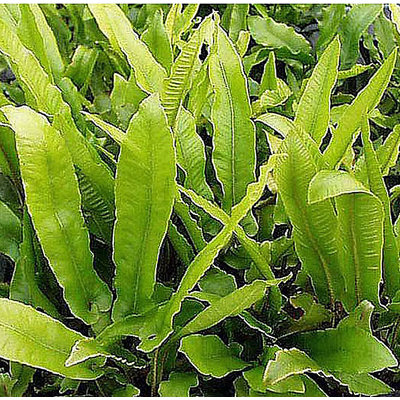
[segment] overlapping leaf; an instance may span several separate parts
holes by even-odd
[[[96,322],[100,311],[107,311],[111,305],[111,294],[105,283],[100,280],[93,268],[93,256],[89,248],[89,238],[80,209],[80,197],[71,159],[64,141],[57,130],[52,127],[44,117],[25,106],[18,108],[6,106],[3,110],[15,132],[21,171],[29,211],[32,216],[34,225],[45,254],[49,261],[51,267],[64,290],[64,295],[74,314],[81,318],[88,323]]]
[[[311,153],[302,141],[296,131],[292,131],[283,144],[281,151],[287,153],[288,157],[276,168],[275,179],[286,210],[294,229],[293,233],[296,250],[305,270],[311,277],[317,294],[320,300],[325,303],[332,302],[340,296],[342,290],[343,278],[340,272],[338,251],[335,230],[337,226],[337,219],[332,204],[327,200],[314,204],[307,204],[308,186],[317,170]]]
[[[316,202],[330,198],[335,197],[335,201],[338,218],[338,229],[340,264],[346,284],[345,290],[343,294],[343,300],[346,306],[351,310],[363,300],[368,300],[376,306],[380,306],[379,295],[379,287],[382,277],[383,220],[384,220],[383,206],[382,202],[351,175],[343,171],[320,171],[312,180],[309,187],[309,201]]]
[[[125,54],[130,65],[133,69],[136,77],[137,82],[142,89],[149,93],[157,91],[161,91],[166,72],[164,68],[157,62],[146,45],[142,42],[132,28],[130,22],[121,9],[115,4],[90,4],[89,8],[95,18],[97,23],[104,34],[109,40],[111,45],[115,50]],[[118,24],[113,22],[118,20]]]
[[[347,150],[354,140],[356,133],[361,129],[361,122],[365,111],[368,113],[376,107],[380,100],[389,82],[397,55],[396,49],[385,61],[380,68],[371,79],[367,86],[358,94],[356,98],[346,110],[341,117],[338,123],[338,127],[333,132],[333,136],[329,145],[323,155],[323,162],[332,167],[339,165]]]

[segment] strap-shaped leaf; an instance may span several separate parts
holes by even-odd
[[[340,25],[340,35],[342,43],[341,65],[341,69],[347,69],[353,66],[353,65],[357,60],[359,53],[359,40],[361,36],[373,22],[382,9],[382,5],[378,4],[353,4],[350,10],[346,16],[342,21]]]
[[[327,131],[330,115],[330,99],[333,88],[336,82],[340,51],[340,43],[336,37],[322,55],[318,63],[314,69],[310,78],[308,79],[307,84],[298,106],[294,122],[306,132],[319,144],[320,144]]]
[[[239,223],[247,214],[251,208],[262,195],[266,182],[267,169],[265,168],[258,181],[249,185],[248,186],[246,195],[240,203],[233,208],[230,223],[224,227],[221,231],[196,257],[188,268],[181,282],[177,291],[172,296],[170,300],[165,306],[158,309],[156,317],[150,317],[151,325],[143,330],[147,336],[141,343],[140,348],[144,351],[151,351],[162,343],[172,330],[172,319],[175,314],[179,312],[182,300],[186,297],[209,267],[220,251],[228,242],[235,228]],[[158,317],[162,317],[157,322]]]
[[[227,245],[232,233],[232,227],[225,227],[195,258],[188,268],[181,282],[177,291],[172,296],[170,300],[166,305],[159,308],[155,315],[149,315],[148,322],[141,333],[142,341],[140,345],[140,349],[146,352],[150,352],[160,345],[168,336],[172,331],[172,322],[174,315],[180,311],[182,301],[189,293],[204,273],[211,265],[221,249]]]
[[[322,201],[328,198],[335,198],[338,217],[338,232],[339,252],[346,286],[343,299],[345,306],[352,311],[362,300],[368,300],[376,306],[380,306],[379,295],[379,287],[382,277],[383,222],[384,216],[382,202],[350,174],[344,171],[319,171],[312,180],[309,187],[309,201],[314,202]]]
[[[389,296],[393,297],[400,288],[399,259],[399,251],[393,229],[391,218],[391,212],[389,196],[383,178],[377,157],[369,137],[370,133],[368,121],[364,116],[362,123],[362,134],[368,180],[370,190],[379,198],[383,205],[384,213],[384,238],[383,257],[385,290]]]
[[[357,76],[371,69],[373,65],[369,65],[357,64],[352,67],[346,70],[344,70],[338,71],[337,80],[342,80]]]
[[[26,89],[25,96],[27,96],[27,101],[29,105],[38,106],[40,103],[43,111],[50,113],[49,109],[53,104],[45,104],[47,87],[51,85],[51,80],[35,56],[23,44],[15,31],[9,27],[10,26],[0,19],[0,31],[4,34],[0,41],[0,50],[4,55],[9,57],[10,63],[14,73],[19,79],[21,86]],[[42,105],[40,100],[42,100]]]
[[[187,267],[190,263],[194,258],[194,252],[192,247],[184,235],[180,233],[176,226],[170,220],[168,228],[168,237],[171,243],[178,255],[181,260]]]
[[[113,319],[118,320],[131,313],[141,313],[149,308],[150,300],[155,282],[156,266],[160,246],[167,229],[169,219],[172,209],[175,191],[175,158],[171,131],[168,126],[158,95],[152,95],[142,102],[137,113],[131,120],[125,139],[121,145],[121,152],[117,168],[116,183],[116,219],[114,235],[114,260],[116,264],[115,284],[117,296],[113,311]]]
[[[84,94],[86,91],[89,84],[99,55],[99,51],[97,49],[85,46],[86,45],[79,45],[74,52],[72,58],[71,62],[66,70],[65,75],[71,79],[77,87],[81,88],[81,92]]]
[[[95,222],[102,230],[104,239],[110,240],[111,234],[111,224],[114,218],[113,191],[113,182],[110,172],[97,153],[78,130],[73,120],[69,106],[64,102],[60,92],[56,87],[52,85],[50,79],[32,53],[24,47],[15,33],[11,30],[0,19],[0,51],[9,58],[13,71],[16,75],[20,84],[26,89],[25,94],[28,98],[30,104],[40,111],[53,116],[53,126],[60,131],[67,145],[80,179],[80,188],[83,200],[83,210],[90,212],[90,220]]]
[[[78,93],[74,85],[68,77],[63,77],[64,73],[64,62],[61,56],[56,38],[46,19],[45,15],[39,5],[33,5],[26,4],[19,6],[20,17],[16,32],[23,45],[32,52],[50,79],[51,83],[56,84],[62,90],[65,101],[69,103],[78,127],[84,131],[86,128],[83,120],[79,113],[82,107],[81,101],[77,94]],[[84,69],[81,61],[81,74],[85,74]],[[92,52],[97,54],[97,49]],[[95,58],[92,64],[97,60]]]
[[[241,226],[237,225],[234,229],[239,240],[252,259],[260,273],[267,279],[275,279],[267,260],[262,253],[257,242],[248,237]],[[200,196],[196,193],[194,191],[179,187],[179,190],[186,194],[196,205],[200,207],[212,217],[225,225],[229,225],[233,220],[233,216],[232,218],[221,209],[206,199]],[[266,164],[261,167],[259,182],[266,182],[270,173],[275,167],[277,163],[283,156],[280,154],[271,156]]]
[[[229,213],[232,207],[240,201],[245,194],[247,185],[255,179],[255,128],[251,118],[251,111],[249,103],[249,96],[245,77],[241,61],[232,43],[222,28],[218,26],[216,34],[214,53],[210,55],[209,66],[209,73],[215,96],[211,112],[211,119],[214,127],[212,159],[216,170],[217,178],[221,182],[223,189],[222,209]]]
[[[198,72],[193,80],[191,89],[189,90],[188,97],[187,109],[192,113],[197,121],[199,121],[202,115],[203,110],[206,104],[209,100],[208,96],[209,97],[211,93],[211,87],[209,79],[208,68],[208,58],[201,66]]]
[[[321,16],[318,20],[319,35],[316,46],[318,55],[323,51],[332,40],[337,33],[339,28],[340,24],[345,16],[346,8],[344,4],[332,4],[327,6],[322,9]]]
[[[195,250],[199,252],[205,247],[207,243],[205,240],[201,229],[194,218],[191,215],[189,206],[181,200],[179,196],[176,196],[175,201],[174,207],[174,211],[180,219],[183,225],[189,234],[194,246]]]
[[[228,33],[232,41],[236,42],[239,37],[240,31],[245,31],[247,26],[247,16],[249,12],[249,4],[228,4],[224,13],[221,19],[221,24],[225,29]]]
[[[360,130],[362,119],[365,111],[368,113],[374,109],[378,104],[388,84],[393,71],[397,55],[396,49],[385,61],[380,68],[371,79],[366,87],[359,93],[355,99],[342,115],[338,123],[337,129],[333,131],[333,136],[331,141],[323,155],[322,162],[332,167],[338,167],[348,148],[352,143],[355,138],[356,133]]]
[[[211,327],[228,317],[236,316],[251,306],[263,297],[267,287],[279,284],[282,280],[266,281],[261,281],[257,280],[251,284],[244,286],[217,300],[212,302],[210,306],[200,313],[192,320],[178,333],[180,337],[193,334]]]
[[[17,28],[18,35],[24,46],[33,52],[49,76],[56,82],[61,79],[64,71],[64,64],[59,51],[55,35],[49,26],[41,9],[38,4],[19,4],[21,16]]]
[[[146,45],[142,42],[132,28],[131,23],[117,4],[91,4],[87,5],[94,16],[99,27],[104,34],[109,40],[112,47],[116,50],[125,54],[130,65],[134,71],[138,85],[144,90],[149,93],[162,91],[163,81],[166,76],[165,69],[156,61]]]
[[[164,25],[163,20],[163,14],[161,10],[157,10],[154,14],[145,32],[141,35],[141,39],[149,48],[156,60],[169,72],[173,61],[173,56],[171,44]]]
[[[177,155],[177,162],[184,170],[186,174],[185,185],[201,195],[210,199],[214,197],[206,181],[205,172],[206,159],[204,145],[201,139],[197,134],[195,120],[191,113],[182,107],[181,106],[176,121],[174,131]]]
[[[182,12],[182,6],[181,2],[176,4],[172,4],[169,12],[166,18],[165,24],[167,32],[172,44],[174,44],[179,41],[183,33],[187,31],[191,25],[193,19],[197,13],[200,4],[187,4],[185,8]]]
[[[63,288],[65,298],[74,314],[89,324],[96,322],[100,311],[107,311],[111,305],[111,294],[105,283],[100,280],[93,268],[93,256],[89,248],[89,238],[80,209],[80,197],[72,163],[65,143],[58,131],[51,127],[44,117],[25,106],[17,108],[12,106],[7,106],[2,109],[15,132],[17,148],[19,156],[21,173],[24,185],[27,205],[44,252],[59,282]]]
[[[274,276],[268,263],[267,260],[262,253],[257,242],[248,237],[241,226],[237,225],[235,228],[235,232],[239,240],[254,262],[257,268],[266,279],[274,279]],[[230,224],[230,216],[227,214],[217,206],[198,195],[193,190],[187,190],[179,186],[179,190],[186,194],[194,203],[205,211],[213,218],[226,225]]]
[[[281,151],[289,155],[275,170],[275,178],[278,188],[279,195],[282,197],[286,212],[293,226],[293,234],[296,250],[304,269],[311,277],[318,297],[322,303],[332,302],[336,299],[340,298],[340,294],[343,287],[343,278],[340,272],[336,237],[335,232],[337,221],[332,205],[329,200],[322,201],[316,204],[307,204],[308,190],[309,183],[317,171],[311,151],[305,145],[296,131],[292,131],[282,144]]]
[[[3,298],[0,298],[0,357],[50,371],[54,373],[74,379],[79,379],[90,380],[98,378],[102,373],[91,369],[90,363],[84,363],[70,367],[65,367],[65,362],[73,345],[76,341],[84,339],[82,335],[69,329],[59,322],[27,305]]]
[[[74,348],[66,364],[71,365],[82,362],[82,361],[99,355],[110,356],[104,344],[113,342],[122,336],[138,336],[142,341],[139,348],[146,352],[150,352],[162,344],[164,341],[173,331],[172,322],[174,315],[180,311],[181,303],[212,263],[217,256],[219,252],[229,241],[232,231],[228,228],[224,228],[202,251],[198,253],[188,268],[177,291],[165,305],[155,308],[140,316],[135,315],[129,316],[118,321],[104,329],[101,333],[95,340],[91,339],[80,341]]]
[[[178,57],[173,63],[170,76],[165,80],[161,97],[170,125],[174,126],[175,120],[178,110],[184,99],[184,97],[189,89],[194,75],[195,69],[199,67],[199,53],[204,40],[204,34],[203,32],[212,21],[210,18],[207,18],[198,29],[194,31],[189,41],[183,45],[182,49]]]
[[[382,278],[383,223],[384,219],[383,207],[381,201],[373,195],[364,193],[354,193],[340,196],[336,199],[336,203],[339,225],[339,237],[341,262],[346,283],[344,301],[346,307],[351,310],[363,300],[368,300],[377,307],[380,305],[379,294],[379,288]]]

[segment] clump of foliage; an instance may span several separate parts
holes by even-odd
[[[0,5],[1,90],[0,95],[0,289],[0,395],[192,396],[280,396],[369,395],[388,394],[399,388],[400,266],[399,257],[400,235],[398,171],[397,160],[400,146],[398,45],[400,38],[400,9],[395,5],[214,5],[13,5]]]

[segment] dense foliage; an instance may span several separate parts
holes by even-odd
[[[173,5],[56,5],[0,5],[0,280],[0,395],[189,396],[312,396],[362,394],[367,395],[388,394],[400,387],[400,260],[400,211],[397,161],[400,142],[400,66],[396,49],[400,41],[400,8],[395,5]]]

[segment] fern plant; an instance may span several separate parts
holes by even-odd
[[[400,285],[397,195],[387,190],[387,180],[398,160],[400,129],[386,94],[396,95],[397,68],[398,6],[391,6],[390,20],[381,5],[355,5],[347,12],[343,5],[293,6],[284,18],[298,23],[314,10],[320,19],[320,36],[315,46],[279,18],[287,8],[239,4],[217,6],[208,15],[200,5],[124,5],[102,4],[54,6],[50,5],[0,5],[0,51],[16,80],[2,87],[0,115],[0,249],[12,271],[12,278],[3,282],[0,300],[0,356],[8,369],[0,377],[5,395],[19,396],[28,393],[38,374],[47,382],[40,392],[126,396],[149,395],[176,396],[225,394],[241,396],[323,396],[342,389],[347,394],[378,395],[392,392],[386,373],[397,374]],[[357,64],[360,37],[376,57],[374,65]],[[374,22],[380,52],[374,52],[365,30]],[[346,92],[352,79],[362,82],[355,96]]]

